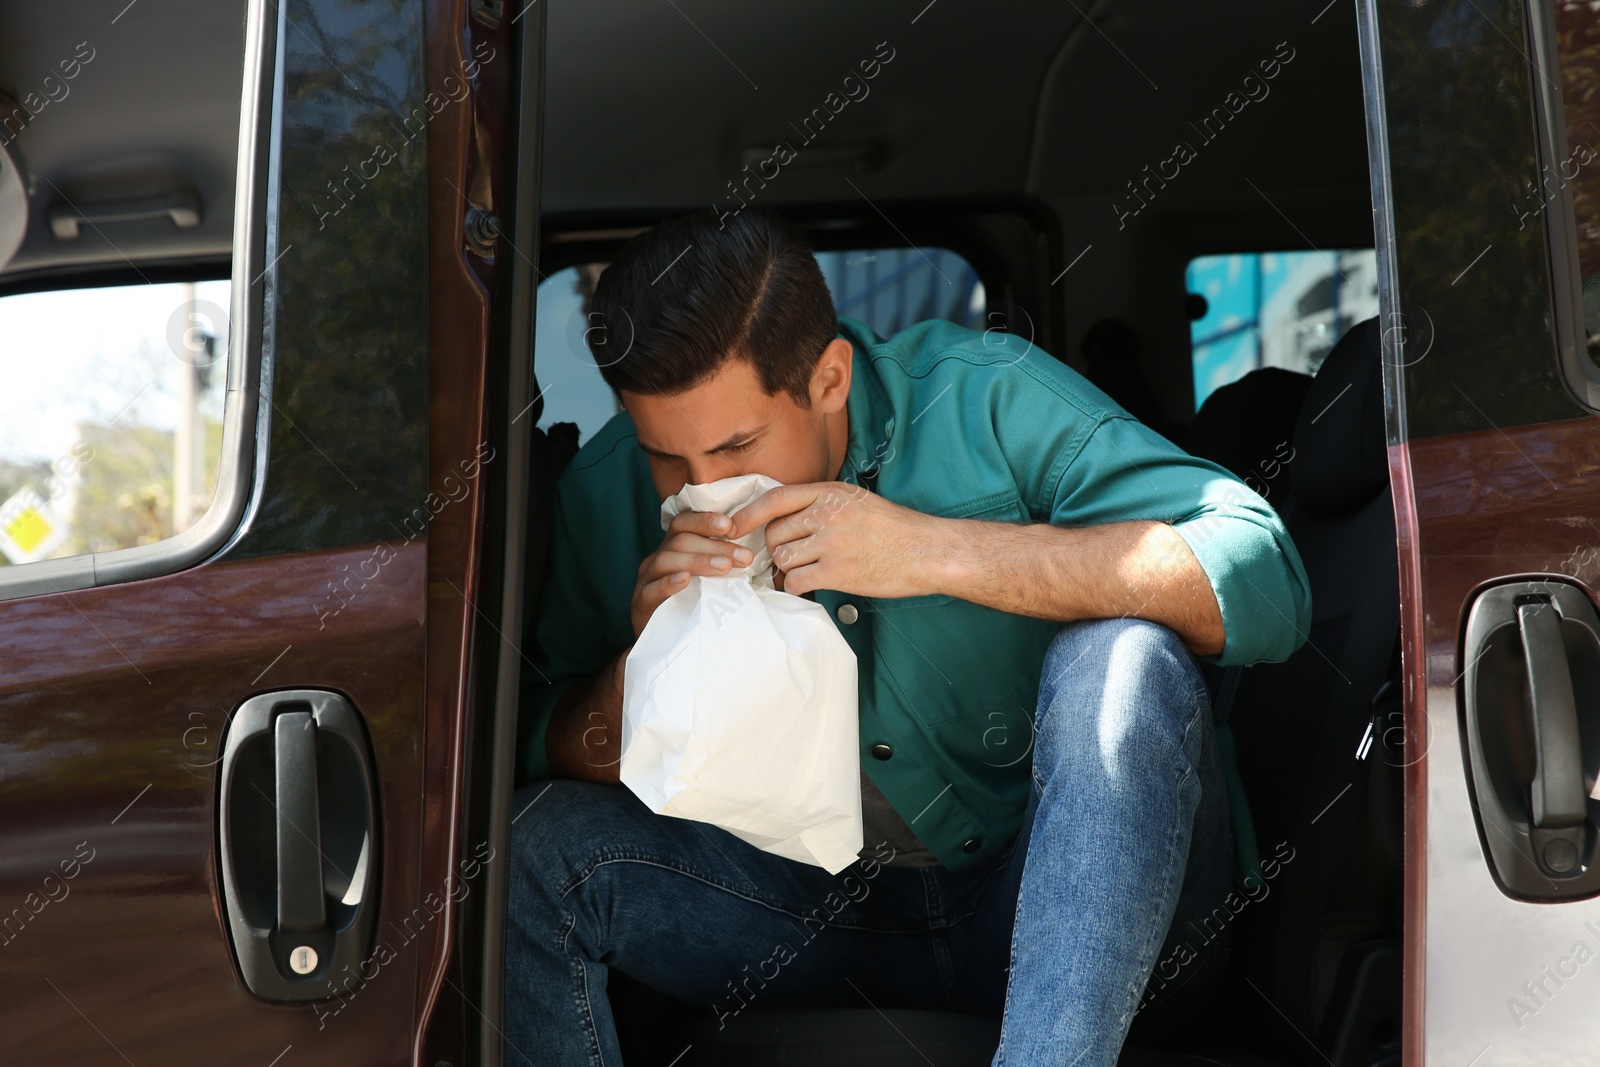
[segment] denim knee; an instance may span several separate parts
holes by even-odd
[[[625,788],[574,780],[552,780],[532,783],[514,792],[512,807],[511,846],[511,893],[513,898],[530,896],[561,897],[602,850],[626,838],[625,826],[638,818],[632,809],[640,805]]]
[[[1090,762],[1113,776],[1132,754],[1148,754],[1153,748],[1180,750],[1185,763],[1196,766],[1200,757],[1201,731],[1195,729],[1210,700],[1194,659],[1175,632],[1159,624],[1133,617],[1082,621],[1064,625],[1049,646],[1042,669],[1037,717],[1038,741],[1035,764],[1036,779],[1055,761]]]
[[[1201,695],[1206,691],[1194,659],[1177,634],[1168,627],[1139,618],[1126,617],[1077,621],[1063,625],[1049,645],[1042,666],[1039,704],[1042,712],[1063,686],[1098,687],[1109,669],[1117,669],[1127,680],[1143,688],[1171,688]]]
[[[1117,617],[1069,622],[1062,626],[1050,643],[1044,659],[1043,677],[1046,682],[1057,680],[1066,672],[1083,663],[1103,659],[1113,648],[1124,647],[1138,655],[1190,663],[1189,653],[1176,633],[1162,624],[1134,617]]]

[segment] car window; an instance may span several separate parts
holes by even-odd
[[[978,329],[983,329],[987,295],[976,271],[964,257],[947,249],[930,247],[821,252],[817,257],[834,299],[837,314],[863,321],[885,338],[917,322],[932,319],[945,319]]]
[[[255,236],[235,249],[242,187],[252,214],[275,192],[265,147],[259,56],[246,63],[246,5],[232,0],[196,9],[159,5],[119,13],[119,30],[143,35],[148,47],[98,38],[79,20],[58,18],[48,4],[19,9],[6,23],[27,46],[10,57],[0,102],[0,600],[96,586],[173,572],[205,560],[235,532],[247,509],[256,441],[251,381],[262,336],[255,304],[237,294],[261,298],[273,261]],[[186,63],[203,40],[207,62]],[[252,181],[239,182],[240,165],[252,168]]]
[[[987,304],[984,286],[972,265],[958,253],[937,247],[821,251],[816,256],[833,297],[837,314],[862,320],[885,338],[919,321],[940,318],[982,329]],[[585,442],[620,410],[612,392],[605,383],[586,342],[588,298],[605,264],[591,263],[558,270],[541,281],[538,290],[535,366],[544,406],[540,426],[545,429],[557,422],[575,422]]]
[[[36,292],[0,298],[0,332],[6,388],[0,392],[0,566],[151,544],[187,529],[208,508],[217,482],[226,366],[228,281],[152,284]]]
[[[1551,223],[1567,228],[1574,242],[1581,290],[1583,348],[1592,362],[1600,366],[1600,26],[1594,3],[1558,0],[1552,4],[1563,130],[1556,131],[1549,153],[1556,158],[1545,160],[1537,177],[1528,179],[1512,206],[1521,230],[1546,218],[1562,193],[1570,191],[1572,214],[1569,220],[1563,211]]]
[[[1372,249],[1325,251],[1273,251],[1200,256],[1190,261],[1186,270],[1187,291],[1204,299],[1204,313],[1190,324],[1196,411],[1210,393],[1260,367],[1277,367],[1313,374],[1332,347],[1350,326],[1378,314],[1376,258]]]
[[[586,341],[588,299],[604,264],[585,264],[556,271],[543,279],[538,285],[534,367],[544,407],[539,425],[543,430],[560,421],[577,424],[581,441],[586,441],[620,410],[613,393],[603,379]]]

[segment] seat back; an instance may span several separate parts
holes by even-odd
[[[1283,458],[1292,451],[1292,440],[1299,412],[1313,380],[1312,376],[1274,367],[1253,370],[1236,381],[1213,391],[1205,400],[1185,436],[1185,449],[1194,455],[1223,465],[1282,512],[1288,494],[1287,465]]]
[[[1185,435],[1186,447],[1191,454],[1221,464],[1270,502],[1285,519],[1291,509],[1286,458],[1293,455],[1292,438],[1302,404],[1313,377],[1277,367],[1260,368],[1210,393]],[[1204,668],[1212,694],[1221,761],[1229,792],[1229,811],[1234,843],[1237,880],[1243,888],[1248,878],[1259,873],[1260,855],[1252,814],[1238,771],[1236,745],[1229,718],[1244,668],[1233,667],[1221,670]]]
[[[553,528],[554,504],[557,479],[579,449],[579,431],[576,423],[558,422],[547,430],[533,429],[530,443],[528,517],[524,547],[525,558],[522,632],[525,652],[531,657],[538,656],[536,623],[549,561],[549,551]]]
[[[1338,1066],[1374,1062],[1389,1031],[1376,1023],[1376,1037],[1344,1037],[1352,1011],[1398,1016],[1399,873],[1393,840],[1397,761],[1382,745],[1366,744],[1396,671],[1399,601],[1396,541],[1387,469],[1378,324],[1374,318],[1353,328],[1328,355],[1300,406],[1287,459],[1289,500],[1278,502],[1309,578],[1314,614],[1306,642],[1288,661],[1242,669],[1230,713],[1239,770],[1253,814],[1263,869],[1237,910],[1231,983],[1215,1025],[1231,1037],[1252,1033],[1263,1051],[1303,1056],[1308,1037]]]

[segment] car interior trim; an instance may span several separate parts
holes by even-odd
[[[504,317],[493,359],[501,364],[506,386],[489,418],[505,445],[498,492],[502,495],[501,524],[486,524],[485,568],[498,556],[499,604],[490,721],[491,755],[485,780],[486,838],[505,855],[511,855],[511,831],[522,656],[507,653],[525,647],[523,628],[526,561],[524,550],[531,506],[548,507],[547,500],[530,501],[532,437],[543,406],[533,393],[536,292],[542,269],[522,255],[508,259],[509,270],[503,283]],[[516,248],[540,249],[539,176],[543,153],[541,134],[547,6],[539,6],[521,25],[516,52],[514,142],[510,164],[509,232]],[[506,864],[493,864],[486,869],[481,938],[476,945],[479,999],[477,1050],[480,1067],[500,1067],[503,1062],[505,931],[508,911],[509,871]]]
[[[1373,236],[1377,265],[1385,402],[1386,439],[1390,446],[1407,440],[1406,409],[1403,403],[1406,331],[1399,296],[1395,247],[1387,121],[1376,0],[1362,0],[1358,5],[1359,37],[1369,156],[1369,176],[1373,208]]]

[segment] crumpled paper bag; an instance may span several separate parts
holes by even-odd
[[[657,608],[627,657],[624,675],[621,781],[656,813],[714,824],[758,848],[837,873],[857,859],[863,843],[858,746],[857,658],[821,605],[775,589],[763,526],[738,540],[756,556],[750,565],[717,577],[691,576],[688,585]],[[780,482],[756,473],[687,487],[661,505],[663,529],[683,509],[731,514]]]

